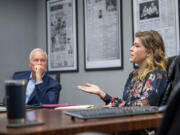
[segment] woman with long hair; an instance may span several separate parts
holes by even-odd
[[[77,86],[78,89],[85,92],[97,95],[108,105],[112,107],[133,106],[145,106],[149,105],[154,106],[158,105],[161,97],[167,85],[167,74],[166,70],[167,64],[167,60],[165,56],[165,49],[163,40],[161,36],[157,31],[152,30],[150,31],[140,31],[135,34],[135,39],[133,44],[131,48],[130,49],[130,56],[129,61],[138,65],[138,68],[134,70],[130,73],[125,85],[124,89],[123,96],[122,98],[117,97],[113,97],[103,91],[99,86],[92,84],[88,83],[84,86],[81,85]]]

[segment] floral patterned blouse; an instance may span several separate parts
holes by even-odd
[[[141,81],[137,79],[138,73],[137,75],[137,70],[134,70],[134,71],[130,73],[129,77],[125,85],[124,91],[123,94],[123,99],[116,97],[111,97],[110,95],[106,94],[105,98],[103,99],[106,104],[110,104],[111,103],[113,107],[130,106],[143,106],[147,105],[156,106],[158,105],[161,97],[163,93],[166,88],[167,84],[167,72],[161,69],[158,69],[158,68],[153,71],[148,73],[145,78],[144,81]]]

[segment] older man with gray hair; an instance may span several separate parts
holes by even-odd
[[[41,48],[37,48],[32,50],[29,56],[29,66],[31,69],[31,71],[17,73],[13,75],[13,79],[17,80],[22,79],[23,79],[27,80],[26,95],[26,104],[30,105],[39,104],[52,104],[57,103],[57,102],[61,88],[61,85],[56,81],[47,75],[46,71],[47,65],[47,55],[45,51],[44,52]]]

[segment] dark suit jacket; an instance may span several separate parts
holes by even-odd
[[[28,105],[39,104],[55,104],[57,100],[59,97],[59,93],[61,89],[61,85],[53,79],[46,74],[48,73],[45,73],[45,74],[42,80],[43,80],[43,83],[39,84],[35,86],[35,90],[32,93],[27,103]],[[28,80],[27,81],[28,83],[31,72],[30,71],[28,72],[23,72],[17,73],[13,75],[13,79],[17,80],[22,79]]]

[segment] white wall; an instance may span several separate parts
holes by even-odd
[[[36,5],[35,0],[0,0],[0,101],[2,101],[2,97],[4,96],[4,80],[9,79],[10,79],[13,72],[21,70],[27,70],[28,68],[28,56],[30,51],[37,46],[35,37],[36,31],[34,26],[36,25],[36,17],[35,19],[36,14],[35,5]]]
[[[36,47],[40,47],[46,50],[46,9],[45,0],[1,0],[0,3],[0,57],[1,62],[0,67],[0,80],[1,92],[0,96],[1,100],[4,95],[4,80],[10,78],[11,74],[15,71],[20,70],[28,70],[28,57],[29,53],[32,49]],[[87,94],[77,90],[76,86],[88,82],[97,84],[108,93],[115,96],[122,96],[124,85],[129,73],[133,68],[132,64],[130,64],[128,60],[129,56],[129,49],[132,43],[132,29],[131,0],[123,0],[123,20],[123,61],[124,61],[123,65],[124,69],[120,70],[93,71],[84,71],[84,27],[83,0],[77,0],[78,4],[78,51],[79,55],[78,59],[79,63],[79,71],[75,72],[61,73],[60,76],[62,87],[62,91],[60,97],[60,103],[92,104],[100,105],[104,103],[97,97],[98,96]]]
[[[37,22],[36,27],[36,33],[37,43],[38,47],[43,48],[41,49],[46,50],[46,4],[45,0],[36,0],[36,20],[37,20],[36,24]]]

